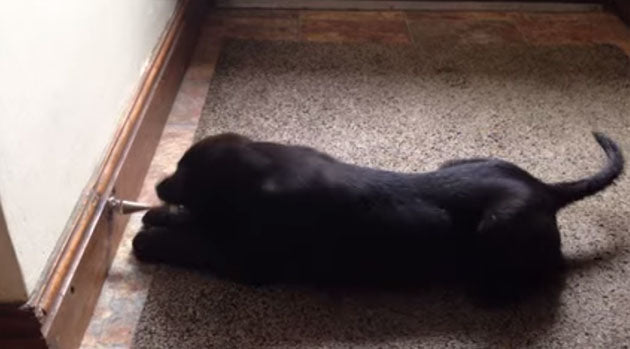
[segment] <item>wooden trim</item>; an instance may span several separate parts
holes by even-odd
[[[630,2],[627,1],[629,0],[613,0],[613,5],[620,17],[629,25],[630,25]]]
[[[31,308],[24,307],[19,304],[0,304],[0,347],[4,349],[15,349],[46,348],[46,342],[40,330],[40,323]]]
[[[216,0],[216,6],[220,8],[250,8],[273,9],[315,9],[322,10],[326,9],[337,10],[416,10],[439,11],[517,11],[540,12],[576,12],[601,11],[603,7],[599,0],[586,3],[555,1],[546,2],[498,1],[448,1],[396,0],[392,1],[374,0],[320,0],[316,1],[308,0]]]
[[[0,203],[0,298],[2,298],[2,302],[23,302],[27,300],[28,295],[19,263],[7,227],[1,201]]]
[[[115,193],[118,198],[133,199],[137,197],[186,68],[192,55],[205,9],[205,0],[179,0],[171,20],[155,53],[150,67],[146,73],[129,111],[114,136],[114,140],[102,165],[90,185],[87,198],[81,205],[70,226],[70,230],[41,285],[28,302],[28,306],[38,317],[42,324],[41,331],[52,348],[73,348],[78,347],[87,326],[108,270],[127,222],[127,217],[112,214],[107,208],[107,199]]]

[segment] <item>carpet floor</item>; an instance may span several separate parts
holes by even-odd
[[[429,171],[450,158],[493,156],[513,161],[547,182],[576,179],[598,170],[604,156],[589,132],[599,129],[613,138],[630,155],[630,63],[624,53],[611,46],[534,47],[523,45],[395,46],[239,41],[229,41],[222,50],[196,137],[227,131],[240,132],[255,139],[310,145],[352,163],[402,171]],[[493,310],[477,308],[454,290],[431,288],[414,293],[387,293],[357,294],[346,291],[329,291],[284,287],[251,288],[215,279],[210,275],[161,266],[157,270],[133,340],[136,348],[414,348],[537,347],[620,348],[630,344],[630,185],[626,177],[603,193],[567,208],[559,216],[565,254],[572,256],[599,254],[602,262],[569,276],[561,293],[507,309]]]

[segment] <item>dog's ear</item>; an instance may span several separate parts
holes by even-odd
[[[178,162],[178,167],[194,167],[196,168],[203,167],[204,164],[211,163],[215,161],[220,161],[223,154],[232,150],[236,150],[246,146],[252,142],[249,138],[233,133],[225,133],[206,137],[192,145],[184,154]]]
[[[271,172],[272,162],[270,158],[253,147],[246,145],[239,146],[223,146],[222,144],[215,154],[211,156],[212,160],[203,163],[201,172],[204,176],[203,180],[212,182],[223,187],[227,190],[247,191],[258,186],[261,181]]]

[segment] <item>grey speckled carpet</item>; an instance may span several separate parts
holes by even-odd
[[[589,133],[593,128],[610,134],[630,155],[630,64],[623,52],[608,46],[576,47],[459,47],[447,52],[429,52],[417,47],[233,41],[225,46],[213,81],[197,137],[224,131],[237,131],[255,138],[314,146],[350,162],[396,170],[415,171],[433,170],[443,160],[459,157],[496,156],[512,160],[547,181],[582,177],[598,169],[604,157]],[[564,291],[556,298],[540,299],[507,310],[478,310],[453,290],[431,289],[412,294],[358,294],[275,287],[255,289],[216,280],[209,275],[162,267],[157,270],[135,337],[137,348],[252,348],[259,347],[324,348],[559,347],[568,348],[621,348],[630,345],[630,185],[625,177],[604,193],[567,208],[560,217],[565,252],[571,256],[601,253],[601,263],[568,277]]]

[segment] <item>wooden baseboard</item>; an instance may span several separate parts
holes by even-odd
[[[539,12],[577,12],[598,11],[603,8],[600,0],[554,0],[547,1],[535,0],[520,1],[508,0],[503,1],[441,0],[363,0],[359,1],[353,0],[320,0],[316,1],[308,0],[216,0],[216,6],[220,8],[245,8],[278,9],[357,10],[414,10],[437,11],[516,11]]]
[[[630,25],[630,2],[627,0],[613,0],[613,5],[620,17],[629,25]]]
[[[159,45],[130,110],[114,136],[114,140],[98,173],[90,185],[89,198],[82,203],[71,225],[71,230],[64,244],[59,250],[42,282],[26,305],[0,305],[0,348],[77,348],[87,327],[107,273],[127,222],[127,217],[114,214],[107,208],[107,199],[114,194],[119,198],[132,200],[137,197],[158,143],[168,115],[193,52],[206,8],[207,0],[179,0],[173,16]]]
[[[8,349],[43,349],[47,348],[46,343],[41,331],[41,325],[39,321],[32,310],[20,304],[2,304],[0,307],[0,347]]]

